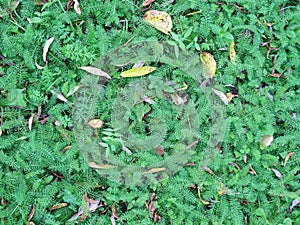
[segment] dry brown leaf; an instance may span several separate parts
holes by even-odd
[[[294,155],[296,153],[294,152],[290,152],[290,154],[289,152],[285,158],[284,162],[284,166],[286,166],[286,164],[290,157]],[[0,136],[1,136],[1,135],[0,134]]]
[[[222,92],[218,90],[212,88],[212,89],[216,95],[220,98],[225,105],[228,105],[228,100],[226,95]]]
[[[146,0],[142,3],[142,7],[143,5],[145,7],[150,5],[151,6],[154,1],[155,3],[155,0]]]
[[[57,98],[66,103],[68,103],[68,100],[62,95],[64,94],[58,93],[57,93],[53,90],[51,90],[51,93],[55,95],[56,95]]]
[[[155,148],[155,152],[159,155],[161,156],[164,155],[164,147],[163,146],[159,146]]]
[[[146,207],[148,210],[150,214],[150,218],[152,218],[154,222],[156,222],[160,220],[161,218],[161,217],[158,213],[155,207],[154,206],[154,199],[155,195],[154,191],[151,195],[149,201],[150,199],[149,203],[147,200],[145,203]]]
[[[172,100],[174,103],[174,104],[178,106],[178,105],[182,105],[187,102],[187,97],[188,95],[181,96],[178,94],[172,94],[171,96]]]
[[[166,170],[166,168],[162,167],[160,168],[153,168],[149,170],[144,172],[144,174],[149,174],[161,172]]]
[[[68,203],[60,203],[53,205],[50,209],[50,211],[56,210],[64,207],[68,205]]]
[[[76,92],[82,87],[85,85],[78,85],[76,86],[71,90],[67,93],[67,97],[71,96],[72,95]]]
[[[67,146],[62,149],[62,153],[64,153],[73,146],[69,145]]]
[[[257,174],[253,167],[251,165],[250,168],[249,173],[253,175],[257,175]]]
[[[200,60],[203,65],[203,71],[207,77],[213,78],[213,77],[215,74],[217,65],[215,60],[213,56],[213,55],[208,52],[204,52],[200,53]]]
[[[0,138],[2,135],[2,130],[0,126]]]
[[[144,21],[153,27],[166,34],[170,34],[169,33],[172,29],[172,20],[169,14],[163,11],[153,10],[149,10],[151,11],[148,11],[144,14],[143,19]]]
[[[91,168],[98,169],[111,169],[116,167],[117,166],[113,166],[108,164],[99,165],[94,162],[89,162],[88,164]]]
[[[209,167],[205,166],[202,167],[204,171],[214,176],[216,176],[216,175]]]
[[[93,119],[89,121],[88,124],[90,126],[93,128],[98,129],[102,127],[103,126],[103,122],[99,119]]]
[[[47,65],[48,60],[47,62],[47,54],[50,46],[54,40],[54,37],[51,38],[47,40],[43,49],[43,60]]]
[[[268,76],[280,78],[287,78],[282,74],[276,73],[272,73],[268,75]]]
[[[240,168],[238,164],[234,162],[230,162],[230,164],[237,168],[239,172],[241,171]]]
[[[35,206],[32,206],[31,211],[28,217],[27,222],[30,223],[32,218],[33,218],[35,211]]]
[[[74,2],[74,8],[75,12],[79,15],[81,15],[81,11],[78,0],[73,0]]]
[[[83,70],[84,70],[89,73],[95,75],[104,77],[108,79],[111,79],[111,76],[105,72],[97,68],[89,66],[85,66],[87,67],[78,67]]]
[[[274,139],[272,135],[267,135],[263,136],[263,137],[260,143],[260,147],[261,149],[265,149],[266,147],[270,146]]]

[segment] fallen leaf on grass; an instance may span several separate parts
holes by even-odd
[[[148,210],[150,214],[150,218],[153,219],[154,222],[156,222],[160,220],[161,218],[161,217],[158,213],[155,207],[154,206],[154,201],[155,193],[153,192],[150,197],[150,201],[148,202],[147,200],[145,203],[146,207]]]
[[[79,15],[81,15],[81,11],[78,0],[74,0],[74,8],[75,12]]]
[[[217,96],[222,100],[225,105],[228,105],[228,100],[226,95],[222,92],[218,90],[212,88],[212,89]]]
[[[57,98],[66,103],[68,103],[68,101],[64,96],[63,94],[59,93],[57,93],[53,90],[51,90],[51,92],[54,96],[55,94]]]
[[[103,126],[103,122],[99,119],[93,119],[89,121],[88,124],[90,126],[93,128],[98,129],[102,127]]]
[[[64,207],[68,205],[67,203],[60,203],[53,205],[50,209],[50,211],[56,210]]]
[[[111,76],[105,72],[97,68],[89,66],[85,67],[78,67],[81,69],[86,71],[87,72],[91,74],[100,76],[105,77],[108,79],[111,79]]]
[[[263,136],[263,137],[260,143],[260,147],[261,149],[265,149],[266,147],[270,146],[272,142],[274,139],[272,135],[267,135]]]
[[[228,93],[226,93],[226,96],[229,103],[234,97],[238,97],[238,95],[235,95],[230,92]]]
[[[117,167],[115,166],[114,166],[107,164],[100,165],[95,163],[96,162],[89,162],[88,164],[91,168],[98,169],[111,169]]]
[[[199,187],[197,188],[198,192],[198,196],[200,200],[203,204],[208,205],[211,203],[207,201],[202,198],[201,196]]]
[[[163,167],[161,168],[153,168],[149,170],[144,172],[144,174],[151,174],[161,172],[166,170],[167,169]]]
[[[61,152],[64,154],[64,153],[73,146],[69,145],[65,147],[64,147]]]
[[[176,106],[182,105],[187,102],[187,96],[189,95],[185,95],[181,96],[178,94],[172,94],[171,96],[172,100]]]
[[[236,52],[234,48],[234,44],[235,44],[233,40],[230,45],[230,60],[235,66],[236,62]]]
[[[289,152],[285,158],[284,162],[284,166],[286,166],[286,164],[290,157],[294,155],[296,153],[294,152],[290,152],[290,154]],[[1,136],[1,135],[0,134],[0,136]]]
[[[153,2],[155,2],[155,0],[145,0],[142,4],[142,6],[146,7],[147,6],[152,5]]]
[[[111,211],[112,209],[112,217],[111,215],[110,219],[112,223],[112,225],[115,225],[116,223],[115,219],[118,219],[119,217],[116,211],[115,206],[113,203],[112,207]]]
[[[43,60],[47,65],[48,60],[47,62],[47,54],[50,46],[54,40],[54,37],[51,38],[47,40],[43,49]]]
[[[300,204],[300,199],[295,199],[292,203],[288,209],[288,212],[292,212],[293,208],[299,204]]]
[[[0,126],[0,138],[2,135],[2,130]]]
[[[283,74],[275,73],[271,73],[273,74],[269,74],[268,76],[280,78],[286,78]]]
[[[29,130],[31,131],[32,127],[32,123],[33,123],[34,116],[33,115],[31,116],[30,117],[28,121]]]
[[[32,206],[31,211],[29,215],[27,221],[29,225],[30,223],[32,218],[33,218],[35,211],[35,206]]]
[[[211,54],[207,52],[204,52],[200,53],[200,61],[202,62],[203,66],[204,73],[209,77],[211,78],[215,75],[216,69],[216,62],[212,54]]]
[[[271,169],[274,173],[276,176],[277,177],[280,179],[282,179],[282,175],[281,174],[278,170],[271,168]]]
[[[214,176],[216,176],[216,175],[209,167],[205,166],[202,167],[204,171]]]
[[[172,20],[169,14],[163,11],[154,10],[150,10],[145,13],[143,17],[143,20],[150,25],[160,31],[166,34],[170,34],[169,33],[172,29]]]
[[[84,221],[87,217],[89,212],[93,212],[98,208],[104,205],[103,204],[101,201],[97,200],[89,199],[85,193],[83,196],[83,201],[82,208],[79,208],[76,214],[75,214],[67,221],[70,222],[76,220],[80,215],[80,221]]]
[[[143,76],[152,72],[156,70],[156,67],[144,66],[142,67],[134,68],[129,70],[123,71],[121,74],[121,76],[127,78],[132,77],[136,77]]]
[[[157,146],[159,147],[155,147],[155,149],[154,149],[157,154],[161,156],[164,155],[164,147],[162,146]]]
[[[71,96],[72,95],[76,92],[82,87],[85,85],[78,85],[76,86],[71,90],[67,93],[67,97]]]

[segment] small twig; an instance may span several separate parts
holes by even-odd
[[[121,45],[124,47],[135,37],[133,36],[123,44]]]

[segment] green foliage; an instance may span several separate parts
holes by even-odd
[[[173,19],[172,35],[167,36],[144,23],[141,2],[129,0],[80,1],[82,14],[78,15],[73,9],[65,10],[66,0],[50,0],[44,5],[33,4],[36,1],[23,1],[9,14],[9,1],[0,2],[0,132],[0,224],[26,224],[32,205],[36,208],[32,221],[36,224],[63,224],[83,206],[83,196],[86,192],[90,198],[102,200],[104,205],[89,215],[81,224],[110,224],[111,208],[114,203],[119,217],[116,223],[133,224],[154,224],[145,203],[155,191],[154,205],[161,218],[157,224],[242,224],[246,221],[250,224],[300,224],[298,205],[290,213],[288,209],[294,199],[299,199],[300,159],[300,124],[299,120],[300,104],[300,63],[299,56],[300,36],[299,17],[300,7],[298,1],[288,0],[234,0],[218,1],[178,0],[171,4],[167,1],[158,0],[153,3],[151,9],[167,11]],[[173,81],[175,90],[182,87],[185,82],[188,86],[187,93],[197,106],[200,126],[199,141],[190,160],[193,164],[186,166],[174,176],[147,186],[129,187],[108,180],[87,165],[77,145],[73,128],[72,114],[74,95],[67,96],[69,104],[59,100],[52,92],[61,93],[65,96],[78,85],[83,73],[78,67],[91,64],[94,60],[125,43],[133,37],[132,41],[149,40],[168,41],[192,52],[209,51],[217,61],[217,73],[214,79],[224,93],[233,91],[229,84],[236,87],[239,97],[233,99],[226,108],[227,131],[222,144],[218,147],[221,152],[209,167],[217,176],[205,172],[199,167],[210,133],[211,112],[208,102],[199,86],[182,71],[172,67],[155,63],[159,69],[148,77],[161,77],[163,82]],[[124,141],[118,131],[112,130],[111,117],[114,101],[120,90],[130,83],[131,79],[116,79],[121,71],[117,71],[107,86],[98,92],[100,101],[96,105],[96,115],[106,124],[98,133],[100,142],[106,147],[109,154],[114,154],[125,164],[132,163],[133,158],[129,158],[121,148]],[[139,165],[143,166],[169,157],[180,135],[181,124],[177,122],[173,105],[155,98],[156,103],[147,122],[164,117],[168,130],[164,142],[165,156],[160,156],[154,152],[135,152]],[[147,136],[147,125],[140,117],[149,110],[149,106],[139,104],[130,111],[131,131],[140,133],[143,138]],[[263,135],[274,135],[274,140],[270,146],[263,150],[258,147]],[[237,54],[236,67],[230,62],[228,49],[234,39]],[[51,37],[55,37],[47,55],[47,66],[42,59],[44,43]],[[274,68],[279,73],[284,74],[286,78],[269,77]],[[49,210],[54,205],[62,202],[69,203],[65,208]],[[227,191],[221,196],[217,192],[222,182]],[[28,127],[28,119],[34,116],[31,132]],[[275,169],[281,173],[282,178],[278,178],[271,169]],[[203,204],[199,198],[199,192],[202,199],[209,201],[209,205]],[[285,158],[291,152],[295,152],[285,164]],[[46,66],[42,71],[36,65]],[[273,49],[269,53],[266,43]],[[73,146],[64,152],[65,146]]]

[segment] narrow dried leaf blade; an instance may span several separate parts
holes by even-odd
[[[91,74],[99,76],[106,77],[107,79],[111,79],[110,75],[103,71],[97,68],[89,66],[85,66],[87,67],[78,67],[81,69]]]
[[[225,105],[228,105],[228,100],[226,95],[222,92],[218,90],[214,89],[212,89],[217,96],[222,100]]]
[[[0,138],[2,135],[2,130],[0,126]]]
[[[30,222],[34,215],[35,211],[35,206],[32,206],[32,208],[30,214],[29,214],[27,222],[30,223]]]
[[[98,169],[111,169],[116,167],[108,164],[99,165],[94,162],[89,162],[88,164],[91,168]]]
[[[128,70],[125,71],[121,73],[121,76],[127,78],[132,77],[136,77],[143,76],[152,72],[156,70],[156,67],[144,66],[143,67],[135,68]]]
[[[93,128],[98,129],[102,127],[103,126],[103,122],[99,119],[93,119],[89,121],[88,124],[90,126]]]
[[[286,164],[290,157],[294,155],[296,153],[294,152],[290,152],[290,154],[289,152],[285,158],[284,162],[284,166],[286,166]],[[0,134],[0,136],[1,136],[1,135]]]
[[[203,204],[208,205],[211,203],[207,201],[202,198],[200,192],[199,187],[198,190],[198,196],[200,200]]]
[[[234,48],[235,43],[234,42],[233,40],[230,45],[230,60],[235,66],[236,62],[236,52]]]
[[[33,123],[34,116],[31,116],[28,121],[29,130],[31,131],[32,127],[32,123]]]
[[[160,31],[166,34],[170,34],[169,33],[172,29],[172,21],[171,16],[167,13],[163,11],[154,10],[150,10],[145,13],[143,17],[143,20],[150,25]]]
[[[272,135],[267,135],[263,136],[263,137],[260,143],[260,147],[261,149],[265,149],[266,147],[270,146],[274,139]]]
[[[161,172],[166,170],[167,169],[163,167],[161,168],[153,168],[149,170],[144,172],[144,174],[151,174]]]
[[[56,210],[64,207],[68,205],[67,203],[60,203],[53,205],[50,209],[50,211]]]
[[[213,56],[213,55],[208,52],[203,52],[201,53],[200,54],[200,60],[203,65],[203,69],[206,75],[212,79],[215,74],[217,65],[215,60]]]
[[[46,64],[47,62],[47,54],[50,46],[54,40],[54,37],[51,38],[47,40],[43,49],[43,60]]]
[[[293,201],[288,210],[290,213],[293,209],[293,208],[299,204],[300,204],[300,199],[297,199],[293,200]]]
[[[270,169],[274,172],[274,173],[276,176],[277,177],[280,179],[282,179],[282,177],[281,173],[277,170],[273,168]]]
[[[51,90],[51,93],[55,95],[56,95],[57,98],[66,103],[68,103],[68,101],[64,96],[64,95],[60,93],[56,93],[55,91]]]

